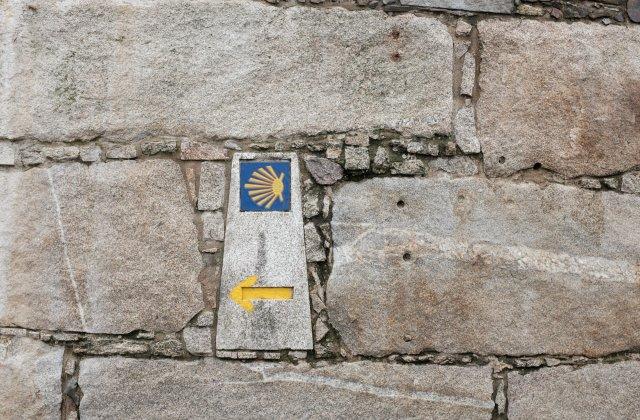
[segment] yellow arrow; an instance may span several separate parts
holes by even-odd
[[[252,287],[258,280],[258,276],[254,275],[247,277],[236,285],[230,292],[229,297],[236,303],[248,312],[252,312],[254,308],[252,301],[255,300],[289,300],[293,298],[293,287]]]

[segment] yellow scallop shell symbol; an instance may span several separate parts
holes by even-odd
[[[276,199],[283,201],[284,181],[284,172],[278,175],[274,169],[270,166],[260,168],[252,173],[251,177],[248,182],[244,186],[247,190],[252,201],[259,206],[270,209]]]

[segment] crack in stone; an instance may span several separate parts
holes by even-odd
[[[426,401],[451,405],[471,407],[492,410],[494,407],[494,403],[489,401],[485,402],[469,397],[454,397],[442,395],[434,392],[420,391],[415,391],[405,392],[392,388],[370,385],[362,383],[333,378],[306,375],[292,372],[269,374],[263,371],[264,382],[298,382],[316,385],[322,385],[338,389],[364,393],[387,398],[403,398]]]
[[[336,254],[340,253],[350,257],[343,260],[349,262],[357,258],[360,253],[354,248],[358,241],[362,240],[363,235],[376,234],[386,231],[390,232],[398,238],[405,235],[423,248],[420,252],[442,255],[444,258],[472,263],[478,259],[495,266],[515,265],[519,270],[532,270],[557,274],[573,274],[604,282],[616,282],[634,284],[638,283],[640,278],[640,271],[636,265],[626,261],[590,256],[576,256],[568,254],[531,248],[526,246],[511,246],[499,245],[486,242],[468,242],[421,233],[417,234],[413,231],[404,229],[372,229],[373,224],[367,223],[347,223],[333,222],[333,225],[344,225],[348,227],[361,226],[367,229],[364,233],[353,240],[337,247]],[[386,255],[388,250],[379,250],[365,249],[364,253],[369,256],[381,252]]]
[[[74,294],[74,299],[80,319],[83,330],[87,329],[85,318],[84,310],[81,304],[78,287],[77,283],[75,279],[75,274],[70,259],[68,251],[68,245],[62,220],[61,213],[61,207],[54,183],[50,168],[46,169],[48,180],[50,184],[52,197],[55,205],[57,223],[59,234],[63,247],[63,257],[69,276],[70,281]]]

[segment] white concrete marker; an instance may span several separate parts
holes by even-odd
[[[243,153],[234,155],[228,203],[223,265],[221,282],[216,345],[217,350],[248,350],[313,349],[307,277],[298,160],[294,153]]]

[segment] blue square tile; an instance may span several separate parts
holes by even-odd
[[[291,189],[291,172],[290,161],[240,161],[240,210],[244,212],[262,212],[269,211],[286,212],[290,211]]]

